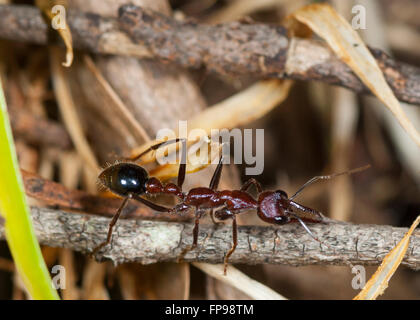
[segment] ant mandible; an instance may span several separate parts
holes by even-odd
[[[181,162],[179,168],[177,185],[170,183],[164,185],[155,177],[149,177],[147,171],[142,167],[132,162],[117,163],[103,170],[99,176],[100,182],[112,192],[123,197],[123,201],[110,223],[106,240],[93,250],[92,255],[111,242],[112,230],[129,199],[134,199],[159,212],[180,213],[195,208],[195,214],[192,245],[184,249],[180,255],[179,260],[183,258],[187,252],[197,247],[200,218],[209,210],[212,221],[216,223],[214,216],[219,220],[232,219],[232,237],[233,243],[231,248],[227,253],[224,260],[224,274],[226,275],[227,267],[229,258],[235,250],[238,242],[237,237],[237,228],[236,215],[249,210],[256,210],[260,219],[271,224],[281,225],[294,222],[299,222],[308,234],[315,240],[323,244],[319,239],[315,237],[304,222],[319,223],[325,222],[323,215],[318,211],[300,204],[294,201],[303,189],[317,181],[329,179],[341,175],[355,173],[367,169],[369,165],[359,168],[335,174],[314,177],[308,181],[290,198],[283,190],[269,191],[263,191],[258,181],[252,178],[245,183],[240,190],[227,190],[217,191],[223,167],[223,154],[221,157],[208,187],[196,187],[185,193],[181,190],[185,179],[186,167],[186,140],[178,138],[156,144],[130,160],[136,161],[149,152],[156,150],[164,145],[181,142],[183,143]],[[163,207],[141,197],[144,194],[148,195],[157,194],[167,194],[176,196],[181,202],[173,208]],[[256,201],[247,191],[253,184],[259,193]]]

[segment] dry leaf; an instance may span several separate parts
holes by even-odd
[[[197,172],[207,167],[213,163],[218,163],[220,155],[222,154],[222,146],[218,143],[210,143],[209,145],[207,158],[207,162],[196,161],[192,162],[188,150],[187,153],[187,158],[186,173],[192,173]],[[162,180],[166,180],[178,176],[179,164],[165,164],[159,166],[155,168],[150,171],[150,175],[157,178]],[[212,152],[217,149],[219,151],[214,153],[212,157]]]
[[[357,33],[353,29],[349,23],[342,17],[328,4],[311,4],[300,9],[292,14],[292,17],[310,28],[328,43],[331,48],[344,63],[346,63],[368,88],[386,105],[413,140],[420,146],[420,135],[406,115],[401,107],[399,102],[385,80],[384,76],[376,61]],[[299,30],[296,26],[294,27]]]
[[[135,138],[139,141],[149,141],[150,139],[144,128],[141,125],[135,118],[131,111],[128,108],[118,94],[110,84],[101,73],[99,69],[91,57],[87,55],[84,55],[84,62],[88,70],[90,70],[97,81],[105,96],[109,97],[109,103],[108,107],[113,110],[113,114],[117,117],[121,117],[122,119],[127,125]]]
[[[83,273],[82,280],[83,278],[81,294],[82,293],[81,299],[88,300],[110,300],[109,294],[105,285],[105,281],[104,281],[106,274],[107,262],[102,263],[98,263],[92,259],[87,258],[87,261]]]
[[[188,121],[188,130],[192,130],[198,128],[203,130],[209,137],[212,129],[227,129],[239,127],[251,122],[265,115],[276,106],[287,98],[291,86],[293,82],[289,80],[282,80],[275,79],[271,80],[260,81],[250,87],[215,105],[206,109]],[[152,146],[162,141],[154,140],[132,150],[132,157],[134,157]],[[155,160],[155,154],[151,152],[142,159],[142,163],[147,163]],[[190,145],[196,142],[198,138],[196,140],[186,142]]]
[[[79,154],[84,161],[84,162],[88,164],[92,172],[99,173],[99,166],[95,156],[87,141],[83,131],[70,89],[67,77],[59,62],[60,49],[58,48],[52,47],[50,51],[52,75],[54,91],[63,121]]]
[[[291,86],[293,82],[289,80],[283,80],[273,79],[271,80],[260,81],[248,88],[207,109],[188,121],[189,130],[199,128],[205,130],[209,136],[212,129],[234,128],[239,127],[256,120],[264,116],[287,97]]]
[[[419,215],[403,238],[387,255],[384,259],[382,263],[374,274],[366,284],[362,290],[353,300],[373,300],[383,293],[388,286],[389,281],[393,275],[403,259],[408,248],[410,237],[414,230],[420,222],[420,217]]]
[[[285,300],[286,298],[264,285],[250,278],[246,275],[234,267],[230,265],[226,276],[223,274],[224,266],[223,264],[214,264],[200,263],[194,262],[193,265],[209,275],[221,281],[230,285],[243,292],[250,297],[256,300]]]

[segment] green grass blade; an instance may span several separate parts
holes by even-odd
[[[7,241],[14,260],[15,265],[32,299],[58,299],[59,297],[51,282],[50,276],[42,256],[41,250],[36,238],[32,225],[31,219],[26,201],[23,184],[19,168],[7,111],[6,104],[0,78],[0,178],[0,212],[5,220],[5,228]]]

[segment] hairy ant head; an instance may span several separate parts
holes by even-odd
[[[112,165],[102,171],[98,177],[100,182],[112,192],[121,196],[126,196],[130,194],[135,194],[137,195],[145,193],[146,189],[146,183],[148,180],[148,174],[146,170],[140,166],[133,163],[118,163],[113,165]]]

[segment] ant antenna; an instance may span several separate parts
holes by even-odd
[[[309,228],[303,221],[299,216],[292,212],[288,211],[286,211],[290,214],[296,219],[297,219],[299,223],[300,223],[305,230],[311,237],[322,245],[324,245],[329,248],[333,250],[334,250],[332,247],[327,244],[321,241],[313,234]]]
[[[168,145],[175,143],[182,142],[184,147],[186,140],[185,138],[177,138],[175,139],[167,140],[154,145],[148,148],[147,149],[136,156],[128,158],[128,160],[135,162],[145,155],[146,154],[152,151],[154,151],[158,149],[163,146]]]
[[[295,194],[288,199],[292,200],[300,194],[303,190],[303,189],[316,182],[320,180],[328,180],[338,176],[347,174],[351,174],[363,171],[369,168],[370,168],[371,165],[368,165],[361,167],[343,172],[329,175],[319,176],[314,177],[308,181],[302,186],[301,186]]]

